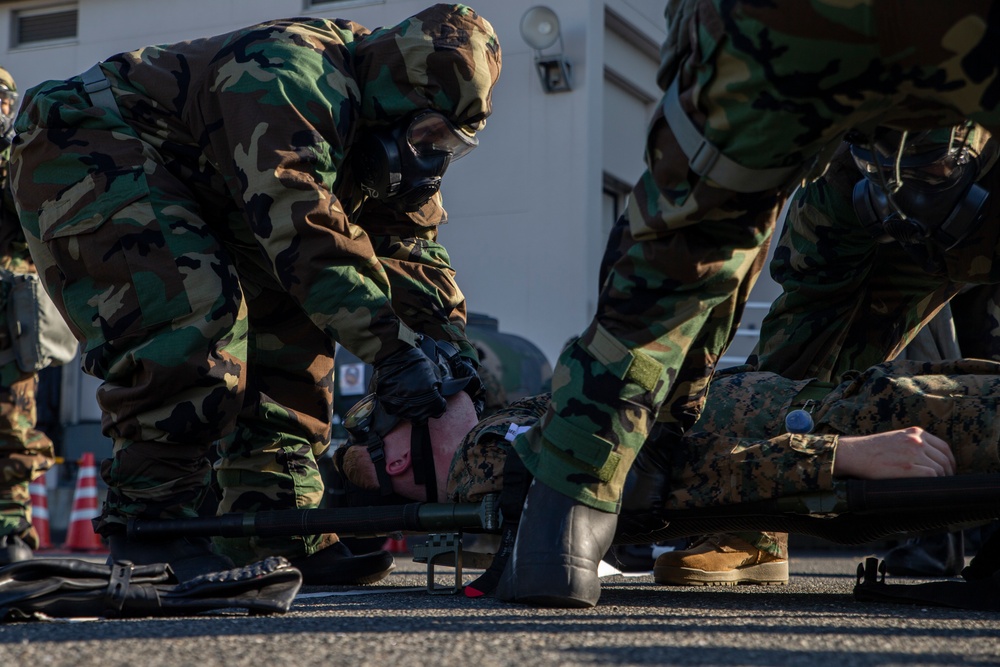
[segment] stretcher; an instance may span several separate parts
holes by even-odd
[[[889,480],[848,480],[838,482],[832,491],[748,503],[620,517],[615,544],[642,544],[706,534],[754,530],[808,535],[845,545],[863,544],[896,535],[943,531],[985,523],[1000,517],[1000,473]],[[428,546],[415,552],[415,561],[428,563],[428,590],[439,593],[442,589],[434,584],[434,565],[448,563],[456,566],[456,588],[461,588],[461,533],[500,533],[499,498],[491,494],[478,503],[410,503],[401,505],[268,511],[166,521],[132,520],[128,526],[129,536],[137,539],[185,536],[292,536],[334,532],[342,536],[369,537],[398,534],[429,534]]]

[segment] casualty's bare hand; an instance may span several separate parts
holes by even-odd
[[[879,479],[946,476],[955,474],[956,464],[954,456],[947,442],[919,427],[913,427],[865,436],[841,436],[836,447],[833,474],[838,477],[852,477],[866,479]]]

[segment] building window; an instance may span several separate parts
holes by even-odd
[[[602,196],[603,205],[602,224],[601,234],[606,238],[619,217],[623,212],[632,187],[627,184],[605,172],[603,179]]]
[[[50,6],[42,9],[14,11],[12,25],[13,29],[12,44],[16,46],[31,46],[39,44],[72,40],[76,39],[78,31],[78,10],[75,4],[67,5]]]

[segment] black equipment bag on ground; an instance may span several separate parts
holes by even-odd
[[[202,575],[180,583],[167,563],[136,565],[125,561],[109,565],[77,559],[46,558],[21,561],[0,568],[0,621],[43,620],[48,617],[65,618],[93,617],[116,618],[135,618],[165,616],[188,616],[207,611],[242,608],[253,614],[287,613],[301,585],[303,575],[284,558],[272,557],[244,567]]]

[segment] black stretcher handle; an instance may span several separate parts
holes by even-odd
[[[1000,505],[1000,489],[997,475],[985,473],[928,478],[909,478],[885,480],[850,480],[847,484],[848,510],[856,512],[875,512],[933,510],[987,507]]]
[[[483,503],[412,503],[403,505],[342,508],[297,509],[228,514],[215,517],[168,520],[131,519],[128,524],[129,538],[148,538],[198,536],[238,537],[251,535],[260,536],[294,536],[333,533],[343,536],[375,536],[398,532],[426,532],[484,528]]]

